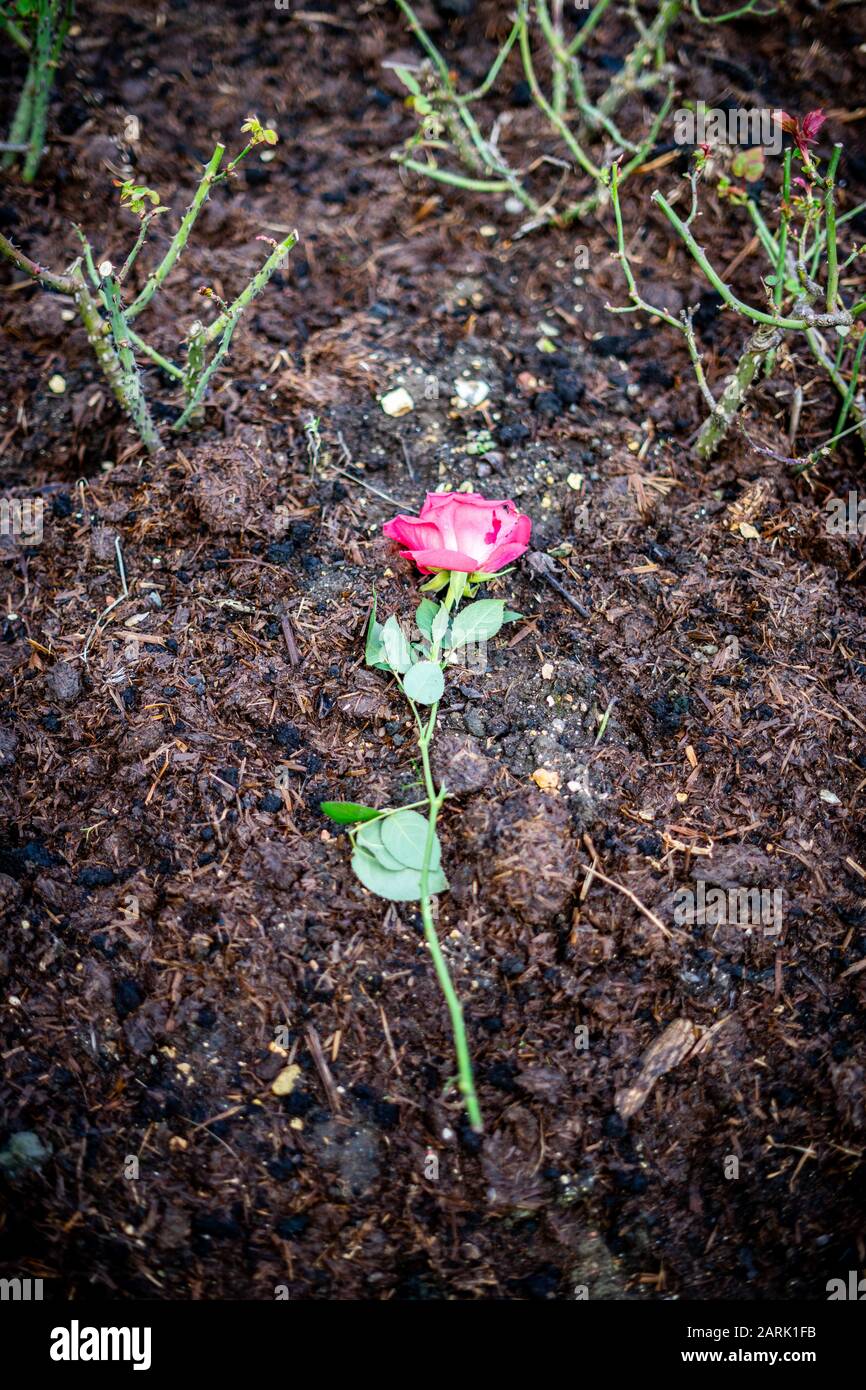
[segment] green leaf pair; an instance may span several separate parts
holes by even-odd
[[[365,654],[366,663],[374,668],[389,671],[404,677],[404,688],[408,698],[418,704],[431,705],[438,701],[444,692],[444,680],[439,663],[425,659],[428,649],[425,642],[413,649],[395,615],[390,616],[383,625],[378,622],[376,616],[377,601],[375,595],[367,631]],[[417,612],[418,627],[431,644],[440,641],[448,625],[448,613],[441,606],[424,599]]]
[[[416,609],[416,622],[424,640],[413,645],[408,640],[397,618],[393,614],[384,625],[377,622],[375,597],[368,627],[365,657],[368,665],[405,676],[404,684],[410,698],[419,703],[432,704],[442,696],[443,686],[436,674],[436,663],[426,659],[431,647],[452,650],[491,639],[505,623],[518,620],[522,615],[506,608],[503,599],[484,599],[473,602],[458,611],[449,628],[450,612],[445,606],[425,597]],[[417,666],[423,668],[415,674]]]
[[[390,901],[418,901],[421,896],[421,874],[428,832],[428,821],[415,810],[403,810],[363,823],[355,835],[355,848],[352,858],[352,868],[362,884],[372,892]],[[428,890],[431,894],[445,891],[449,886],[441,867],[441,848],[438,838],[434,833],[428,877]]]

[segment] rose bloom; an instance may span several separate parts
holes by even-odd
[[[427,493],[425,502],[418,516],[399,515],[384,525],[384,534],[401,545],[403,557],[414,561],[423,574],[441,570],[474,573],[493,574],[507,566],[528,549],[532,521],[527,515],[520,513],[512,500],[488,500],[474,493]]]

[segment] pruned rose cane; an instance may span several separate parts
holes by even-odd
[[[322,810],[334,820],[350,826],[353,870],[366,888],[390,901],[419,901],[426,940],[450,1014],[457,1059],[459,1088],[472,1129],[480,1132],[483,1127],[461,1006],[442,952],[433,917],[432,896],[449,888],[442,866],[436,822],[448,788],[435,786],[430,763],[430,748],[444,685],[444,669],[466,645],[489,641],[503,624],[521,616],[506,610],[503,599],[484,599],[459,607],[464,597],[472,597],[480,583],[499,576],[528,549],[532,522],[509,500],[489,500],[472,493],[431,493],[417,516],[399,515],[384,525],[384,534],[400,544],[402,554],[430,578],[422,587],[427,593],[446,589],[441,603],[425,597],[416,610],[417,637],[408,637],[394,614],[380,625],[374,600],[366,640],[366,664],[393,674],[415,718],[426,795],[407,806],[380,809],[349,802],[322,802]]]

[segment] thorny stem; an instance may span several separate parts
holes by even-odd
[[[0,168],[7,169],[14,164],[17,152],[16,147],[26,150],[28,146],[28,135],[31,125],[33,97],[35,85],[35,62],[31,60],[9,132],[8,144],[12,147],[5,152],[0,163]]]
[[[655,49],[658,57],[668,31],[678,17],[683,7],[683,0],[665,0],[653,22],[628,56],[621,70],[615,77],[598,103],[599,111],[606,116],[612,115],[631,92],[641,86],[651,85],[658,80],[658,72],[641,76],[641,71]]]
[[[196,380],[192,364],[193,358],[188,359],[188,372],[185,382],[188,390],[192,384],[192,390],[184,410],[172,427],[175,430],[181,430],[191,420],[196,418],[210,379],[221,364],[228,351],[229,345],[240,315],[239,309],[226,320],[219,346],[208,364]],[[199,342],[207,341],[207,333],[198,335]]]
[[[850,383],[836,367],[826,348],[820,333],[813,328],[806,331],[807,342],[814,356],[826,372],[838,393],[843,399],[843,403],[849,400]],[[854,414],[860,439],[866,446],[866,406],[861,393],[850,396],[849,412]]]
[[[776,313],[780,313],[783,301],[788,237],[791,212],[790,208],[791,186],[792,148],[785,149],[783,161],[782,203],[777,250],[775,261],[775,282],[773,288],[773,300]],[[766,355],[765,371],[768,376],[772,372],[775,362],[775,349]],[[750,200],[749,207],[757,213],[754,203]]]
[[[187,362],[184,370],[176,366],[133,331],[130,321],[160,287],[182,250],[200,208],[217,174],[225,147],[218,145],[167,253],[132,304],[125,308],[121,296],[121,285],[145,241],[153,212],[144,217],[135,243],[119,273],[102,276],[96,266],[91,245],[80,227],[72,225],[82,246],[83,271],[80,258],[68,274],[58,275],[39,265],[0,234],[0,254],[45,287],[73,299],[92,348],[115,397],[129,415],[150,454],[163,447],[144,394],[134,348],[185,386],[186,406],[172,428],[178,430],[202,417],[202,402],[210,380],[228,352],[232,336],[245,309],[264,288],[277,268],[282,266],[299,236],[293,231],[280,242],[231,305],[225,307],[208,329],[195,322],[187,340]],[[206,349],[218,338],[219,343],[208,362]]]
[[[108,311],[113,345],[120,365],[123,395],[119,398],[124,401],[141,438],[149,452],[154,453],[160,448],[160,441],[144,395],[140,374],[129,336],[121,302],[119,288],[113,276],[108,276],[104,282],[103,291],[103,300]]]
[[[711,412],[716,409],[716,401],[707,383],[693,328],[693,309],[684,310],[679,319],[646,301],[640,296],[625,246],[623,223],[619,195],[619,186],[622,174],[616,165],[612,167],[610,181],[611,199],[614,211],[617,235],[617,255],[624,272],[632,305],[616,308],[607,305],[611,312],[624,313],[641,310],[657,318],[682,334],[687,346],[699,388]]]
[[[40,0],[35,7],[35,31],[31,40],[9,16],[0,16],[0,29],[29,55],[28,70],[10,130],[8,145],[2,161],[2,168],[12,167],[21,146],[25,154],[22,172],[22,180],[29,185],[35,179],[42,156],[53,75],[71,22],[72,6],[67,0]]]
[[[778,328],[804,330],[819,320],[817,316],[809,319],[785,317],[781,315],[772,315],[756,309],[739,299],[717,273],[687,227],[661,193],[656,189],[651,200],[661,209],[681,238],[709,282],[728,306],[755,322]],[[834,320],[838,323],[850,323],[850,315],[846,311]],[[820,326],[830,326],[824,323]]]
[[[842,149],[838,143],[834,148],[825,178],[825,187],[824,204],[827,248],[827,265],[826,307],[828,313],[833,313],[837,306],[839,278],[838,255],[835,214],[835,177]]]
[[[866,348],[866,331],[864,331],[856,348],[851,368],[850,380],[836,424],[833,437],[829,443],[829,447],[833,448],[837,440],[843,433],[847,419],[855,400],[864,348]],[[862,417],[859,424],[862,428]]]
[[[0,232],[0,253],[8,259],[19,269],[48,288],[62,295],[73,296],[76,290],[77,281],[69,274],[56,274],[41,266],[13,245],[4,235]]]
[[[769,352],[777,348],[782,337],[782,331],[762,324],[754,332],[740,357],[734,372],[727,380],[721,396],[700,430],[695,448],[698,457],[707,462],[714,454],[744,402],[747,394],[761,364]]]
[[[142,290],[125,312],[127,320],[134,318],[148,303],[170,272],[185,246],[197,216],[215,181],[226,147],[218,143],[205,169],[195,194],[161,262],[151,274]]]
[[[579,166],[597,182],[601,181],[601,172],[586,154],[567,125],[562,115],[554,109],[541,90],[533,63],[529,39],[528,0],[520,0],[518,11],[518,19],[520,26],[518,40],[525,73],[533,99],[538,107],[558,132]]]
[[[54,67],[68,26],[68,18],[59,24],[61,7],[61,0],[50,0],[39,7],[34,50],[31,60],[35,67],[28,143],[29,147],[22,171],[23,182],[30,184],[35,178],[42,156]]]
[[[183,377],[185,397],[188,403],[193,401],[206,366],[206,332],[203,324],[197,320],[191,326],[187,339],[187,356]],[[200,421],[203,411],[197,403],[189,417],[196,422]]]
[[[567,49],[570,56],[574,56],[579,53],[608,8],[612,0],[599,0],[593,10]]]
[[[233,324],[246,307],[261,291],[298,241],[298,231],[293,231],[278,244],[256,274],[252,278],[241,293],[205,331],[205,341],[210,343],[223,332],[231,320]]]

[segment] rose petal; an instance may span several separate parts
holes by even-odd
[[[412,548],[428,548],[441,546],[444,540],[440,528],[433,522],[405,515],[399,515],[383,525],[383,533],[400,544]]]
[[[485,572],[493,573],[509,565],[528,549],[532,523],[528,516],[520,514],[507,540],[494,547],[487,556],[483,567]]]
[[[474,572],[477,567],[474,558],[459,551],[441,548],[432,548],[404,552],[405,557],[412,559],[422,571],[427,572],[442,569],[468,573]]]

